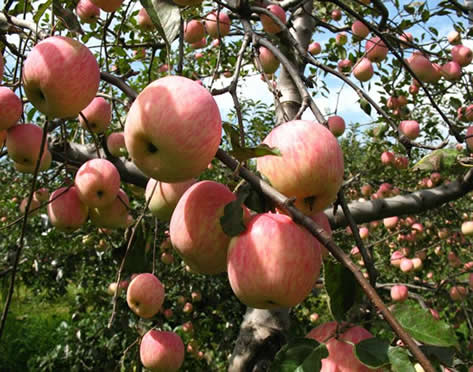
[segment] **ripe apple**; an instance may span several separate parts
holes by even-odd
[[[205,29],[203,23],[197,20],[191,20],[185,24],[184,31],[184,40],[189,43],[191,44],[196,43],[200,41],[204,38],[205,40]]]
[[[129,220],[129,199],[125,192],[120,188],[116,197],[111,203],[99,208],[90,208],[89,212],[91,221],[95,226],[105,228],[123,228],[128,226],[133,222]]]
[[[360,227],[359,230],[359,234],[361,239],[364,240],[368,238],[369,236],[369,231],[367,227]]]
[[[362,59],[358,61],[354,67],[352,72],[356,79],[360,81],[365,82],[371,79],[374,73],[374,70],[371,61],[367,58],[362,58]]]
[[[179,200],[170,221],[170,236],[172,244],[187,265],[196,272],[203,274],[217,274],[225,271],[227,253],[230,237],[224,233],[219,220],[223,215],[225,206],[237,198],[225,185],[212,181],[201,181],[188,188]]]
[[[278,148],[282,156],[269,155],[256,159],[257,170],[263,174],[276,189],[286,195],[297,198],[296,205],[308,214],[321,211],[327,207],[334,201],[343,180],[344,167],[343,162],[343,154],[337,140],[329,130],[316,122],[303,120],[295,120],[280,125],[273,129],[265,139],[263,143],[269,146]]]
[[[79,114],[78,118],[81,125],[84,129],[89,130],[94,133],[103,133],[109,126],[111,121],[112,115],[112,109],[110,103],[101,97],[95,97],[87,107]],[[87,123],[83,118],[87,119]]]
[[[342,59],[344,60],[340,60],[337,64],[337,67],[338,71],[344,73],[348,73],[351,71],[352,67],[352,63],[350,59]]]
[[[94,4],[106,12],[114,12],[119,9],[123,2],[123,0],[91,0]]]
[[[180,182],[196,177],[204,170],[215,155],[221,140],[222,124],[218,107],[213,97],[206,89],[190,79],[178,76],[168,76],[154,81],[143,90],[134,101],[128,113],[125,125],[125,141],[127,149],[136,166],[148,176],[164,182]]]
[[[423,265],[422,259],[419,257],[415,257],[411,259],[411,261],[413,265],[413,269],[414,271],[418,271],[422,269]]]
[[[295,224],[290,217],[282,214],[266,213],[256,215],[251,219],[245,232],[233,238],[230,243],[227,257],[229,281],[233,291],[240,301],[249,307],[265,309],[271,309],[283,307],[292,307],[303,301],[310,292],[319,276],[321,264],[321,252],[315,238],[306,230]]]
[[[399,128],[401,132],[402,133],[407,137],[412,140],[416,139],[419,135],[420,134],[420,130],[418,122],[414,120],[404,120],[406,121],[401,121]]]
[[[0,131],[6,130],[16,125],[20,118],[23,111],[22,103],[20,99],[13,91],[6,87],[0,87]]]
[[[399,268],[400,266],[401,271],[406,272],[406,273],[411,271],[414,269],[414,265],[411,259],[407,258],[402,258],[400,264]]]
[[[143,336],[140,346],[140,358],[143,366],[153,372],[171,372],[178,371],[184,360],[184,344],[178,333],[167,331],[160,331],[152,329]]]
[[[355,326],[347,328],[346,324],[339,325],[344,333],[337,334],[337,322],[327,322],[311,330],[305,337],[311,338],[321,343],[324,343],[328,350],[329,357],[322,359],[322,372],[334,371],[341,372],[378,372],[383,369],[373,370],[363,365],[355,356],[353,348],[357,344],[363,340],[368,339],[374,336],[365,329],[359,326]]]
[[[447,38],[448,42],[452,45],[456,45],[461,43],[461,35],[458,31],[454,30],[451,30],[447,36]]]
[[[279,60],[278,60],[270,50],[264,47],[260,46],[259,49],[259,59],[261,63],[261,66],[263,70],[266,74],[273,74],[278,68],[280,64]]]
[[[29,212],[29,216],[33,216],[38,214],[39,212],[39,208],[41,204],[40,202],[33,198],[30,205]],[[21,202],[19,207],[20,211],[21,214],[25,214],[28,198],[24,198]]]
[[[191,313],[193,311],[193,307],[192,303],[188,302],[186,302],[183,307],[183,312],[186,313]]]
[[[466,221],[462,223],[461,230],[462,234],[466,236],[471,235],[473,235],[473,221]]]
[[[0,130],[0,148],[2,148],[5,144],[7,135],[7,131],[5,130]]]
[[[154,275],[150,273],[143,273],[136,276],[129,285],[127,291],[127,303],[131,310],[137,315],[143,318],[150,318],[157,314],[161,307],[164,301],[165,292],[164,287],[158,278]]]
[[[270,17],[265,14],[260,14],[260,20],[262,24],[264,31],[270,34],[274,34],[279,33],[281,29]],[[284,24],[286,24],[286,14],[283,8],[275,4],[271,4],[266,7],[266,9],[275,15]]]
[[[336,45],[342,46],[346,44],[348,40],[348,36],[347,36],[346,32],[340,32],[339,34],[338,32],[335,38],[335,41]]]
[[[111,155],[115,156],[116,157],[125,156],[127,153],[125,142],[124,133],[122,132],[114,132],[116,133],[111,133],[107,138],[107,148]]]
[[[431,62],[426,57],[419,53],[413,53],[406,61],[411,69],[414,73],[416,78],[424,82],[433,82],[438,81],[438,75],[440,75],[440,71],[437,71]]]
[[[100,17],[100,8],[95,5],[91,0],[79,0],[75,9],[77,15],[81,20],[83,22],[92,24],[96,22]]]
[[[369,59],[372,62],[380,62],[386,59],[388,53],[388,49],[385,43],[376,35],[366,42],[365,49],[365,57]]]
[[[397,250],[393,252],[390,259],[391,265],[396,266],[394,267],[399,267],[401,262],[405,257],[404,253],[403,253],[399,250]]]
[[[14,166],[16,170],[17,171],[23,173],[28,173],[33,174],[35,173],[36,163],[35,164],[23,163],[14,162]],[[38,171],[41,172],[46,170],[50,168],[52,160],[52,156],[48,149],[46,150],[43,157],[42,157]]]
[[[316,42],[311,42],[313,43],[309,44],[308,49],[309,53],[313,55],[317,55],[320,54],[321,50],[321,46],[320,43]]]
[[[329,117],[327,121],[330,132],[331,131],[334,136],[338,137],[340,136],[344,133],[345,129],[345,122],[343,118],[337,115],[336,115]]]
[[[334,9],[331,13],[331,18],[336,21],[340,21],[342,17],[342,13],[340,9]]]
[[[449,81],[455,81],[460,79],[462,75],[462,72],[461,67],[458,63],[454,61],[450,61],[445,64],[441,67],[441,73],[444,78]]]
[[[395,156],[395,158],[393,164],[396,169],[407,169],[409,164],[409,161],[407,157],[403,156]]]
[[[147,8],[141,8],[138,13],[136,18],[138,26],[144,30],[150,31],[155,29],[155,27],[146,9]]]
[[[470,64],[473,58],[473,54],[472,50],[468,47],[463,45],[456,45],[451,49],[452,60],[456,62],[461,66],[464,67]]]
[[[42,128],[33,124],[22,124],[20,125],[16,125],[8,129],[7,133],[6,144],[8,154],[13,161],[18,165],[23,166],[23,170],[34,171],[39,156],[43,134]],[[51,155],[47,147],[47,141],[44,145],[43,155],[41,161],[41,166],[43,169],[43,162],[47,163],[48,159]]]
[[[96,95],[99,86],[100,76],[99,66],[94,56],[87,47],[76,40],[61,36],[53,36],[45,39],[36,45],[29,53],[24,63],[23,70],[23,87],[28,98],[37,109],[50,118],[70,118],[77,117],[78,113],[86,107]]]
[[[358,41],[366,38],[370,32],[367,26],[362,22],[358,20],[352,24],[352,25],[351,29],[354,36],[354,39]]]
[[[388,151],[384,151],[381,155],[381,161],[383,165],[391,165],[394,163],[395,157],[393,153]]]
[[[384,226],[388,229],[393,229],[397,226],[399,221],[399,217],[395,216],[392,217],[384,218],[383,221]]]
[[[454,301],[459,302],[463,301],[467,294],[467,288],[466,288],[462,286],[454,286],[450,288],[449,292],[450,298]]]
[[[473,151],[473,126],[470,126],[467,128],[465,141],[467,146],[468,150]],[[8,143],[8,139],[7,137],[7,141]]]
[[[71,188],[63,187],[58,189],[52,193],[49,199],[50,202],[47,207],[47,211],[51,224],[61,231],[68,232],[74,231],[81,227],[86,222],[88,215],[88,207],[80,200],[76,186],[69,187]]]
[[[91,208],[102,208],[112,203],[117,196],[120,186],[120,175],[114,164],[105,159],[93,159],[84,163],[77,172],[75,178],[75,184],[78,190],[80,197],[84,204]]]
[[[215,11],[208,14],[205,18],[205,28],[207,32],[212,38],[216,39],[228,35],[230,29],[231,21],[229,16],[225,12],[221,11],[218,14],[218,23],[217,20],[217,12]]]
[[[152,214],[163,221],[169,221],[176,206],[179,200],[186,190],[197,181],[193,179],[178,183],[168,183],[160,182],[150,178],[147,184],[145,195],[146,200],[149,201],[148,207]]]
[[[332,234],[332,230],[327,215],[323,212],[318,212],[310,216],[314,221],[316,223],[326,231],[331,238]],[[317,239],[316,241],[318,246],[319,246],[321,250],[322,257],[324,260],[327,256],[328,258],[329,253],[326,247],[321,244]]]
[[[404,285],[394,285],[391,289],[390,291],[392,300],[398,302],[404,302],[408,297],[408,288]]]

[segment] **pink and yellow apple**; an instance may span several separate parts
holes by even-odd
[[[365,39],[368,35],[370,31],[369,30],[367,26],[362,22],[358,20],[352,24],[352,25],[351,29],[355,40],[359,41]]]
[[[260,20],[262,24],[264,31],[270,34],[275,34],[280,32],[281,30],[280,26],[275,23],[269,16],[265,14],[260,14]],[[272,13],[284,24],[286,24],[286,14],[283,8],[275,4],[271,4],[265,8]]]
[[[200,41],[204,38],[205,41],[205,28],[202,22],[201,22],[197,20],[192,20],[188,22],[187,22],[184,28],[184,40],[187,42],[191,44],[196,43]]]
[[[114,12],[119,9],[123,2],[123,0],[91,0],[94,4],[106,12]]]
[[[6,130],[16,125],[20,118],[23,111],[22,103],[20,99],[13,91],[6,87],[0,87],[0,130]]]
[[[352,72],[356,79],[357,79],[362,82],[365,82],[371,79],[374,73],[374,70],[371,61],[367,58],[363,58],[357,62],[352,71]]]
[[[321,50],[321,46],[320,43],[316,42],[311,42],[313,43],[309,44],[308,49],[309,53],[313,55],[317,55],[320,54]]]
[[[404,120],[406,121],[401,121],[399,128],[401,132],[402,133],[407,137],[412,140],[416,139],[419,136],[420,132],[420,128],[418,122],[414,120]]]
[[[372,62],[380,62],[387,58],[388,50],[384,41],[382,41],[377,35],[366,42],[365,49],[365,57],[369,59]]]
[[[154,29],[155,29],[155,27],[146,9],[147,8],[141,8],[138,13],[136,18],[138,26],[142,29],[145,30],[150,31]]]
[[[109,127],[111,121],[112,115],[112,109],[110,103],[101,97],[95,97],[87,107],[83,110],[81,112],[78,117],[80,123],[83,128],[97,134],[102,133]]]
[[[22,124],[20,125],[16,125],[8,129],[7,133],[6,144],[8,154],[12,160],[25,170],[34,170],[39,157],[43,133],[42,127],[32,124]],[[47,143],[45,143],[41,160],[41,168],[46,165],[49,167],[51,154],[47,148]]]
[[[51,224],[61,231],[68,232],[74,231],[81,227],[86,222],[88,215],[88,207],[80,200],[76,186],[69,187],[71,188],[64,187],[58,189],[52,193],[49,200],[50,202],[47,207],[47,211]]]
[[[205,17],[205,27],[206,31],[212,38],[216,39],[228,35],[230,28],[231,22],[230,18],[226,12],[220,11],[218,14],[218,22],[217,19],[217,12],[213,11]]]
[[[398,302],[404,302],[408,297],[408,288],[404,285],[395,285],[391,288],[390,292],[392,300]]]
[[[127,303],[131,310],[137,315],[146,319],[150,318],[157,314],[161,307],[164,301],[165,291],[164,287],[158,278],[154,275],[150,273],[143,273],[136,276],[130,283],[127,290]]]
[[[111,155],[115,156],[116,157],[125,156],[127,153],[125,142],[124,133],[122,132],[114,132],[116,133],[111,133],[107,138],[107,148]]]
[[[183,341],[177,333],[168,331],[160,331],[152,329],[143,336],[140,346],[140,356],[141,362],[145,368],[152,372],[173,372],[178,371],[183,363],[185,350]]]
[[[260,47],[259,48],[259,58],[263,71],[267,74],[273,74],[279,67],[280,63],[279,61],[270,50],[262,46]]]
[[[99,208],[90,208],[89,212],[90,220],[95,226],[103,228],[123,228],[129,226],[129,199],[125,192],[120,188],[115,198],[111,203]]]
[[[452,60],[456,62],[461,66],[464,67],[470,64],[473,58],[473,54],[472,50],[468,47],[460,44],[461,45],[456,45],[451,49]]]
[[[100,8],[95,5],[91,0],[79,0],[76,6],[75,10],[77,15],[82,22],[89,23],[95,23],[100,17]]]

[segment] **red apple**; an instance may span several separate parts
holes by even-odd
[[[216,39],[228,35],[230,29],[231,21],[229,16],[225,12],[221,11],[218,14],[218,23],[217,20],[217,12],[215,11],[208,14],[205,18],[205,28],[207,32],[212,38]]]
[[[99,86],[100,76],[99,66],[94,56],[86,46],[73,39],[61,36],[53,36],[45,39],[36,45],[29,53],[24,63],[23,70],[23,87],[28,98],[37,109],[50,118],[71,118],[76,117],[80,111],[87,107],[96,95]]]
[[[277,190],[286,195],[297,198],[296,205],[308,214],[321,211],[330,205],[334,201],[343,180],[344,167],[342,151],[336,139],[328,129],[315,122],[300,120],[296,120],[279,125],[270,132],[263,142],[268,146],[279,148],[281,156],[270,155],[258,158],[256,162],[258,171],[262,173]]]
[[[394,217],[390,217],[383,219],[383,223],[386,228],[389,229],[393,229],[397,226],[399,221],[399,217],[395,216]]]
[[[91,0],[80,0],[77,4],[75,9],[76,13],[81,20],[82,21],[86,23],[95,23],[100,17],[100,8],[95,5]]]
[[[264,14],[260,14],[260,18],[264,31],[271,34],[275,34],[280,32],[281,28],[268,16]],[[275,15],[284,24],[286,24],[286,14],[283,8],[275,4],[271,4],[266,7],[266,9]]]
[[[402,258],[400,264],[399,268],[400,266],[401,271],[405,272],[409,272],[413,270],[414,268],[414,266],[412,260],[408,258]]]
[[[408,297],[408,288],[404,285],[396,285],[392,287],[390,292],[392,300],[398,302],[404,302]]]
[[[22,103],[20,99],[13,91],[6,87],[0,87],[0,131],[6,130],[16,125],[20,118],[23,111]]]
[[[377,36],[375,36],[366,42],[365,49],[365,57],[367,58],[372,62],[380,62],[386,59],[388,53],[388,49],[383,41]]]
[[[344,60],[340,60],[337,64],[337,67],[338,71],[344,73],[348,73],[351,71],[352,67],[352,63],[350,59],[342,59]]]
[[[114,12],[119,9],[123,2],[123,0],[91,0],[94,4],[106,12]]]
[[[420,130],[418,122],[414,120],[406,120],[401,122],[399,127],[401,132],[402,133],[407,137],[412,140],[416,139],[419,135],[420,134]]]
[[[367,37],[370,31],[369,30],[367,26],[362,22],[358,20],[352,24],[352,25],[351,29],[354,36],[354,39],[359,40],[357,41],[362,40]]]
[[[227,267],[229,281],[233,291],[240,301],[246,305],[254,308],[271,309],[283,307],[292,307],[302,302],[310,292],[319,276],[321,263],[321,252],[315,238],[306,230],[294,223],[290,217],[282,214],[265,213],[254,216],[249,223],[246,231],[232,239],[228,250]]]
[[[107,138],[107,148],[111,155],[118,157],[126,155],[127,152],[126,149],[124,134],[123,132],[114,132],[116,133],[111,133]]]
[[[345,45],[348,40],[348,38],[346,32],[341,32],[336,34],[335,41],[336,45],[342,46]]]
[[[363,58],[357,62],[352,71],[352,72],[356,79],[360,81],[365,82],[371,79],[374,73],[373,67],[371,61],[367,58]]]
[[[101,97],[95,97],[87,107],[83,110],[81,112],[78,117],[80,123],[83,128],[88,130],[94,133],[103,133],[109,126],[111,121],[112,115],[112,109],[110,103]]]
[[[467,128],[465,140],[468,150],[473,151],[473,126],[470,126]],[[7,137],[7,141],[8,143],[8,139]]]
[[[142,28],[144,30],[150,31],[155,29],[155,27],[146,9],[147,8],[141,8],[138,13],[136,18],[138,26]]]
[[[201,40],[191,44],[191,48],[196,49],[202,48],[206,46],[207,41],[205,37],[204,36]],[[200,85],[202,85],[201,82]]]
[[[169,76],[154,81],[143,90],[134,101],[127,116],[125,127],[125,143],[131,157],[136,166],[148,176],[164,182],[180,182],[196,177],[207,168],[208,164],[216,154],[221,139],[222,123],[218,107],[213,97],[206,89],[190,79],[178,76]]]
[[[192,20],[188,22],[187,22],[184,29],[184,40],[187,42],[191,44],[196,43],[202,40],[203,38],[205,41],[205,29],[203,23],[197,20]]]
[[[313,55],[317,55],[320,54],[321,50],[321,46],[320,43],[316,42],[311,42],[313,43],[309,44],[308,49],[309,53]]]
[[[414,73],[416,78],[424,82],[437,82],[440,74],[440,69],[438,72],[430,61],[426,57],[419,53],[413,53],[406,61],[411,69]]]
[[[342,13],[340,9],[335,9],[333,10],[332,10],[331,14],[331,18],[336,21],[340,21],[342,17]]]
[[[457,45],[452,48],[451,53],[453,61],[457,62],[460,66],[464,67],[470,64],[473,58],[473,54],[472,50],[468,47],[463,45]]]
[[[52,193],[49,200],[50,202],[47,207],[47,211],[51,224],[61,231],[70,232],[74,231],[81,227],[86,222],[88,215],[88,207],[80,200],[77,189],[75,186],[68,188],[64,187],[58,189]]]
[[[279,60],[278,60],[270,50],[266,48],[261,46],[260,48],[259,46],[259,58],[263,71],[267,74],[273,74],[278,68],[280,64]]]
[[[127,303],[131,310],[137,315],[143,318],[150,318],[157,314],[161,307],[164,301],[165,292],[164,287],[158,278],[154,275],[150,273],[144,273],[136,276],[129,285],[127,291]]]
[[[99,208],[91,208],[89,212],[91,221],[95,226],[105,228],[123,228],[128,226],[132,221],[129,220],[129,199],[125,192],[120,188],[116,197],[111,203]]]
[[[153,372],[171,372],[178,371],[184,360],[184,343],[178,334],[174,332],[153,330],[147,332],[142,338],[140,346],[140,358],[143,366]]]
[[[327,119],[329,130],[331,131],[334,136],[338,137],[342,135],[344,133],[345,129],[345,122],[343,118],[339,116],[335,115],[330,117]]]
[[[388,151],[384,151],[381,155],[381,161],[383,165],[391,165],[394,163],[395,157],[393,153]]]
[[[462,286],[454,286],[452,287],[451,287],[449,292],[450,298],[454,301],[459,302],[463,301],[467,294],[467,288],[466,288]]]

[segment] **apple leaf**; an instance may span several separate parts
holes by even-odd
[[[455,349],[451,347],[450,348],[427,345],[420,345],[422,352],[431,360],[435,360],[446,366],[452,366],[454,361]]]
[[[61,6],[62,1],[53,0],[53,13],[61,20],[64,25],[69,31],[74,32],[81,34],[84,33],[78,20],[75,14],[70,10]]]
[[[178,35],[180,30],[180,11],[178,6],[171,1],[163,0],[140,0],[141,4],[147,11],[153,23],[156,27],[158,32],[168,46],[169,47]]]
[[[225,234],[231,237],[237,236],[246,230],[246,227],[243,222],[243,215],[242,200],[237,199],[227,204],[224,208],[224,213],[220,220],[221,227]]]
[[[457,346],[458,344],[454,331],[449,324],[443,321],[434,319],[429,312],[421,308],[417,304],[411,303],[406,303],[402,304],[398,304],[394,307],[393,314],[397,319],[403,328],[414,338],[418,341],[431,345],[443,347]]]
[[[368,115],[372,114],[371,113],[371,106],[368,101],[364,99],[360,99],[359,101],[361,109]]]
[[[271,372],[319,372],[321,368],[321,360],[328,356],[328,352],[326,346],[312,339],[304,338],[299,338],[290,342],[281,348],[275,357],[275,359],[270,369]]]
[[[47,0],[47,1],[39,6],[38,9],[33,17],[34,22],[39,25],[39,21],[48,8],[50,7],[53,2],[53,0]]]
[[[418,170],[439,171],[448,169],[450,172],[455,165],[458,169],[457,157],[460,153],[455,149],[440,149],[434,151],[430,153],[424,157],[417,163],[413,166],[412,170]]]
[[[329,299],[329,307],[333,317],[339,322],[344,321],[349,309],[361,299],[363,292],[355,278],[351,272],[341,264],[329,261],[324,264],[324,278],[325,286]]]
[[[389,364],[390,362],[388,354],[389,343],[383,340],[382,340],[375,337],[363,340],[357,344],[356,344],[354,349],[355,355],[360,362],[372,369],[376,369]]]
[[[415,369],[409,358],[408,352],[406,349],[398,347],[389,347],[388,352],[388,356],[391,364],[391,368],[393,372],[415,372]]]
[[[228,138],[230,142],[232,148],[239,147],[240,147],[240,134],[237,128],[231,124],[226,122],[225,121],[222,125],[226,135]]]

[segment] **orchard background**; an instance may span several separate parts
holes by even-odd
[[[0,276],[3,311],[0,326],[0,370],[5,371],[43,370],[62,371],[120,371],[143,370],[139,345],[144,334],[153,328],[178,333],[186,348],[182,371],[318,371],[328,354],[324,344],[303,337],[313,328],[334,320],[361,326],[375,336],[352,347],[329,348],[330,357],[344,372],[343,361],[355,356],[368,368],[395,371],[471,371],[473,362],[473,260],[471,235],[473,178],[469,124],[473,120],[472,51],[454,45],[471,45],[470,8],[458,1],[323,1],[287,0],[279,2],[235,1],[172,2],[151,0],[106,2],[114,11],[103,11],[91,22],[77,9],[78,1],[0,1],[0,44],[4,65],[2,85],[21,99],[18,117],[10,124],[4,124],[16,104],[3,90],[0,99],[0,189]],[[310,294],[295,307],[268,310],[246,307],[233,293],[226,273],[205,276],[190,269],[169,242],[169,221],[153,217],[144,194],[149,176],[136,167],[127,151],[115,153],[106,138],[124,130],[127,114],[138,94],[154,80],[177,74],[201,83],[216,99],[224,124],[219,151],[206,169],[195,178],[223,183],[239,197],[225,211],[221,224],[230,236],[241,233],[241,202],[255,213],[283,210],[317,237],[330,251]],[[333,236],[294,207],[293,195],[281,195],[258,177],[255,158],[279,151],[260,145],[275,126],[302,117],[343,133],[337,138],[344,155],[344,177],[335,202],[325,209]],[[43,112],[25,90],[24,68],[27,56],[41,40],[59,35],[78,40],[92,52],[100,68],[100,85],[96,94],[111,104],[111,122],[92,134],[77,116],[64,118]],[[109,159],[120,172],[121,186],[129,199],[127,224],[117,228],[100,228],[90,221],[70,233],[55,228],[47,212],[48,197],[38,203],[40,189],[55,190],[73,185],[80,165],[96,157]],[[20,172],[12,160],[13,148],[6,146],[16,123],[32,123],[44,129],[52,161],[49,167],[36,160],[33,166]],[[154,272],[166,289],[161,312],[146,320],[134,314],[127,305],[126,288],[133,274]],[[207,32],[200,46],[187,43],[186,22],[193,20],[206,23]],[[212,12],[228,15],[217,32]],[[271,14],[276,4],[284,9],[285,21]],[[141,7],[146,7],[151,20],[137,17]],[[277,29],[272,31],[259,20],[261,15]],[[344,119],[344,124],[330,122],[336,114]],[[287,262],[294,252],[287,248]],[[380,54],[369,56],[377,46]],[[345,323],[336,334],[346,331]],[[70,87],[57,94],[65,96]]]

